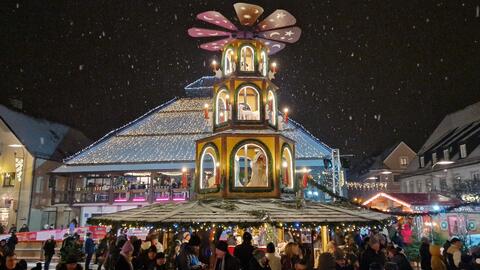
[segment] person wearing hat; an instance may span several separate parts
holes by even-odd
[[[344,253],[344,252],[339,249],[337,249],[334,254],[336,267],[336,270],[352,270],[354,269],[352,265],[347,264],[347,259]]]
[[[184,243],[188,243],[191,237],[191,236],[189,232],[184,232],[183,234],[183,238],[182,242]]]
[[[162,252],[158,253],[157,252],[155,259],[155,265],[153,269],[154,270],[166,270],[167,268],[165,254]]]
[[[155,246],[157,251],[157,253],[162,252],[164,252],[164,249],[163,244],[159,242],[158,237],[159,239],[159,233],[154,231],[155,232],[150,233],[146,238],[146,241],[141,244],[141,247],[142,251],[148,250],[151,246]]]
[[[241,267],[237,259],[231,255],[228,251],[228,246],[227,242],[223,241],[219,241],[216,246],[215,253],[216,256],[215,261],[215,266],[214,270],[237,270]]]
[[[240,262],[242,270],[243,269],[248,269],[249,263],[253,256],[253,252],[254,248],[252,244],[252,236],[249,232],[245,232],[242,238],[243,242],[239,245],[236,246],[234,250],[234,257],[236,257]]]
[[[155,266],[156,262],[156,259],[157,251],[156,247],[152,245],[151,247],[142,254],[141,255],[139,267],[135,269],[148,270],[153,270]]]
[[[176,259],[176,263],[179,270],[185,270],[206,269],[205,264],[201,263],[197,255],[199,253],[201,241],[197,235],[192,235],[188,243],[183,247]]]
[[[463,244],[459,238],[453,237],[450,241],[450,246],[446,251],[446,256],[447,268],[450,269],[458,269],[461,261],[461,255],[462,257],[461,249],[463,245]]]
[[[134,248],[130,241],[126,241],[123,245],[121,250],[120,255],[117,260],[115,266],[115,270],[133,270],[133,266],[131,262],[132,256],[134,249]]]
[[[360,259],[360,270],[369,270],[372,263],[378,263],[379,265],[384,266],[386,259],[384,254],[381,250],[380,242],[375,237],[371,237],[368,242],[366,249],[362,255]]]

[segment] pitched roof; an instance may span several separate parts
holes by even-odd
[[[213,87],[216,82],[220,80],[215,77],[216,76],[204,76],[191,83],[184,88],[186,93],[187,97],[209,97],[213,91]]]
[[[376,197],[385,197],[389,199],[392,197],[413,206],[419,206],[434,205],[436,204],[442,206],[453,206],[461,204],[463,202],[460,200],[455,198],[451,198],[440,194],[432,193],[377,193],[376,195],[369,199],[364,202],[364,204],[368,204],[369,201]]]
[[[372,170],[375,170],[388,169],[384,163],[384,162],[392,153],[395,150],[399,147],[399,145],[403,144],[407,145],[402,141],[398,143],[397,143],[386,149],[381,153],[380,154],[371,156],[366,158],[357,165],[352,171],[352,177],[356,178],[367,173]]]
[[[211,98],[176,98],[153,109],[137,119],[110,133],[80,152],[65,160],[66,165],[120,164],[125,163],[143,163],[185,161],[195,161],[195,141],[213,134],[213,128],[211,122],[204,119],[203,113],[204,103],[211,104]],[[331,154],[331,149],[306,130],[298,123],[292,120],[280,131],[283,135],[296,141],[296,159],[320,159]],[[265,130],[260,132],[274,132]]]
[[[38,158],[61,161],[64,158],[74,153],[86,145],[91,142],[85,135],[77,130],[61,124],[52,122],[42,119],[38,119],[10,109],[0,104],[0,118],[14,134],[21,143],[25,146],[29,153]]]
[[[272,222],[293,223],[297,222],[302,223],[351,223],[358,222],[367,223],[380,222],[390,217],[381,213],[364,210],[333,206],[321,203],[306,201],[302,207],[297,208],[295,201],[278,199],[262,199],[246,200],[199,200],[182,203],[160,203],[133,209],[113,213],[91,218],[88,223],[95,223],[112,224],[121,223],[136,224],[140,222],[153,225],[158,224],[185,223],[199,222],[218,223],[259,223]]]

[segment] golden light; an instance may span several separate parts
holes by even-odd
[[[230,98],[229,94],[226,94],[225,98],[228,99]]]
[[[220,167],[220,162],[218,162],[215,164],[217,168]]]
[[[282,167],[285,168],[289,167],[288,166],[288,165],[287,161],[283,161],[282,163]]]
[[[183,173],[187,172],[187,168],[185,167],[183,167],[182,170]]]
[[[288,108],[284,108],[283,112],[284,110],[284,113],[288,113],[289,109]]]
[[[204,107],[205,109],[209,108],[209,105],[206,103],[205,102]]]

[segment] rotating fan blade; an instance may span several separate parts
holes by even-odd
[[[188,34],[192,37],[206,37],[227,36],[231,36],[231,33],[217,30],[205,29],[201,28],[197,28],[193,27],[193,28],[188,29]]]
[[[264,31],[279,28],[281,28],[294,25],[296,22],[296,18],[287,11],[281,9],[277,9],[271,14],[262,21],[257,26],[260,31]]]
[[[265,44],[269,49],[268,55],[272,55],[280,51],[286,47],[286,44],[272,40],[263,39],[261,38],[257,38],[257,40],[258,40]]]
[[[236,3],[235,5],[234,3],[234,8],[241,24],[245,26],[253,26],[254,24],[258,18],[263,12],[263,8],[257,5],[250,4],[246,3]]]
[[[216,25],[229,30],[236,31],[237,27],[225,17],[220,13],[216,11],[207,11],[201,13],[197,15],[197,19]]]
[[[200,48],[210,51],[215,51],[222,50],[225,45],[226,44],[232,40],[234,39],[232,38],[227,38],[223,39],[206,43],[200,45]]]
[[[272,40],[291,43],[298,41],[301,35],[301,29],[298,27],[288,27],[290,28],[286,28],[273,30],[262,32],[259,33],[259,37]]]

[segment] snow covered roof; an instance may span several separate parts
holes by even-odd
[[[38,119],[10,109],[0,104],[0,118],[26,148],[29,153],[38,158],[61,161],[64,158],[74,153],[86,145],[91,142],[80,132],[67,126],[42,119]]]
[[[219,80],[214,76],[204,76],[188,85],[184,88],[186,93],[187,97],[207,97],[211,96],[214,84],[216,82]]]
[[[79,166],[88,166],[90,171],[93,165],[132,164],[145,163],[143,164],[158,163],[184,162],[189,163],[195,161],[195,141],[213,134],[213,128],[211,122],[204,119],[203,113],[204,103],[211,104],[211,98],[176,98],[155,108],[139,118],[106,135],[101,139],[75,155],[65,160],[65,165],[56,172],[69,172],[78,171],[78,169],[68,169],[68,167]],[[281,133],[296,142],[296,159],[322,159],[331,155],[331,148],[320,141],[292,119],[284,128]],[[271,133],[274,131],[265,131]]]

